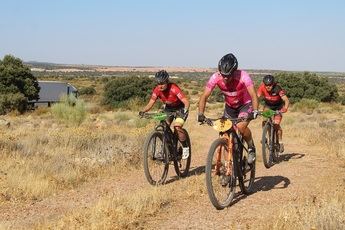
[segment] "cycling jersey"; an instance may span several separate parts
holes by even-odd
[[[249,87],[254,85],[248,73],[242,70],[237,70],[232,74],[230,82],[226,82],[222,76],[219,72],[214,73],[209,80],[206,85],[206,89],[212,91],[215,87],[217,85],[223,93],[225,98],[225,102],[229,107],[233,108],[237,108],[243,105],[247,104],[251,102],[251,97],[247,89]]]
[[[166,90],[162,91],[159,88],[159,86],[156,86],[153,91],[151,98],[151,99],[156,100],[157,100],[158,97],[165,105],[166,103],[166,107],[171,108],[176,108],[184,106],[183,102],[182,101],[185,97],[185,96],[181,90],[176,84],[172,83],[168,83],[167,88]]]
[[[286,94],[285,92],[279,85],[275,84],[273,86],[271,91],[269,93],[265,87],[264,83],[261,83],[257,92],[258,97],[263,97],[266,105],[270,107],[280,107],[283,105],[283,101],[281,97],[282,97]]]

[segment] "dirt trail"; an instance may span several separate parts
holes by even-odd
[[[334,162],[327,161],[327,157],[321,154],[317,147],[313,147],[306,145],[294,145],[294,139],[285,135],[285,152],[280,163],[267,170],[261,162],[257,162],[257,169],[254,193],[246,197],[241,195],[236,199],[231,207],[218,212],[210,203],[207,194],[203,194],[191,202],[187,202],[183,199],[173,204],[155,217],[148,220],[147,227],[159,229],[163,228],[174,229],[213,229],[228,228],[232,226],[243,228],[261,220],[266,220],[281,210],[281,206],[289,202],[300,201],[307,199],[317,199],[320,186],[326,183],[318,183],[321,180],[333,185],[334,188],[339,187],[343,182],[341,177],[330,175],[345,175],[345,168],[339,168],[335,169]],[[12,228],[28,228],[42,221],[58,219],[69,212],[77,209],[91,207],[102,197],[114,192],[120,194],[127,194],[149,186],[144,177],[142,170],[131,171],[130,176],[107,179],[85,184],[77,189],[63,192],[59,194],[34,203],[21,205],[9,204],[1,206],[0,219],[0,224],[8,225]],[[194,121],[189,121],[187,128],[192,139],[193,147],[192,170],[197,168],[202,170],[205,164],[206,155],[212,140],[217,137],[217,133],[209,127],[197,125]],[[261,154],[259,139],[261,135],[261,130],[257,124],[253,129],[256,140],[257,152]]]

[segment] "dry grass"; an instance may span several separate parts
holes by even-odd
[[[146,133],[149,128],[145,128],[144,124],[140,130],[133,125],[129,132],[128,126],[119,126],[113,118],[95,116],[79,127],[70,127],[58,123],[50,117],[42,119],[32,115],[25,117],[11,118],[11,127],[7,130],[1,130],[0,149],[1,153],[0,158],[2,165],[0,173],[0,185],[1,191],[0,202],[27,200],[37,200],[53,194],[60,190],[74,188],[86,181],[101,177],[113,175],[124,167],[139,167],[141,155],[140,151],[144,136],[142,133]],[[108,117],[114,117],[112,112]]]
[[[344,199],[345,197],[343,193],[338,194],[330,196],[329,192],[323,196],[324,198],[320,201],[313,198],[302,203],[292,203],[285,206],[281,209],[280,214],[276,216],[276,218],[271,219],[270,223],[260,227],[263,229],[324,229],[330,230],[335,229],[345,229],[345,204]]]

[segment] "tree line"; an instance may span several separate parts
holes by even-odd
[[[11,55],[6,55],[0,62],[0,114],[4,114],[12,110],[16,110],[22,113],[26,111],[28,107],[28,101],[39,99],[39,87],[37,77],[32,74],[29,67],[22,62],[22,60]],[[292,103],[298,102],[303,98],[311,99],[322,102],[341,102],[345,105],[345,97],[338,94],[338,90],[335,84],[330,82],[326,77],[321,77],[314,73],[306,72],[302,73],[278,72],[275,76],[280,85],[285,89],[289,98]],[[118,108],[123,106],[131,100],[135,99],[143,103],[147,102],[155,85],[154,79],[147,77],[140,77],[132,75],[127,77],[110,78],[104,82],[104,91],[102,103],[107,106],[114,108]],[[222,101],[222,93],[216,90],[213,101]],[[94,94],[93,89],[82,89],[82,94]],[[206,80],[202,77],[202,81]]]

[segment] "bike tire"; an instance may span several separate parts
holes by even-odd
[[[270,129],[268,128],[274,128],[269,125],[266,121],[266,123],[263,128],[262,135],[262,156],[264,165],[266,168],[270,168],[272,166],[271,157],[272,151],[270,150],[270,146],[272,146],[272,140],[270,137]]]
[[[221,157],[228,152],[227,140],[223,138],[219,138],[214,141],[210,147],[207,159],[205,172],[206,174],[206,183],[208,195],[211,202],[216,209],[220,210],[225,208],[229,206],[232,201],[233,200],[236,188],[236,172],[233,164],[231,165],[232,169],[232,174],[229,181],[226,185],[222,185],[221,182],[225,177],[226,168],[225,167],[225,162],[223,165],[222,159],[219,169],[219,176],[212,170],[215,166],[215,158],[218,150],[220,150]]]
[[[163,133],[158,131],[153,131],[147,138],[144,145],[143,163],[145,175],[148,182],[152,185],[157,185],[164,184],[167,177],[169,166],[168,150],[167,145],[163,145]],[[160,159],[155,157],[156,151],[161,153]]]
[[[256,159],[252,164],[248,164],[247,160],[247,156],[243,151],[243,147],[238,141],[235,137],[234,140],[234,148],[235,152],[234,157],[236,164],[235,163],[235,168],[237,172],[240,188],[242,192],[242,193],[247,195],[251,193],[252,192],[255,179],[256,163]]]
[[[175,137],[175,141],[176,141],[175,145],[176,149],[173,151],[175,151],[174,162],[174,168],[177,176],[181,177],[185,177],[188,175],[190,167],[191,161],[191,145],[189,136],[188,132],[184,129],[183,130],[185,133],[186,137],[187,147],[189,147],[189,154],[188,158],[184,159],[182,159],[182,150],[182,144],[178,139],[176,135]]]

